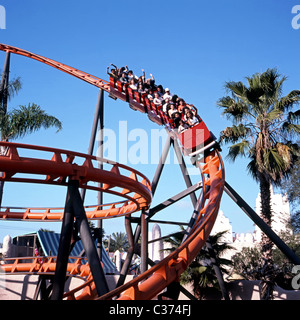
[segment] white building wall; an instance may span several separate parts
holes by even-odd
[[[272,218],[271,226],[274,232],[279,235],[281,231],[282,232],[288,232],[293,233],[287,226],[291,219],[289,202],[287,196],[287,195],[282,196],[282,194],[275,194],[272,185],[270,189],[271,193]],[[259,192],[256,201],[256,213],[261,217],[261,196]],[[255,226],[255,240],[259,243],[261,240],[262,232],[259,227]]]
[[[225,216],[223,211],[221,210],[220,210],[217,217],[216,221],[211,232],[211,234],[215,235],[216,234],[220,232],[226,231],[227,232],[223,235],[222,240],[223,241],[227,243],[232,243],[233,241],[233,237],[232,226],[230,223],[229,219],[226,217]]]

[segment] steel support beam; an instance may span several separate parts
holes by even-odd
[[[184,159],[179,146],[177,140],[172,140],[172,142],[175,152],[176,156],[178,160],[181,171],[185,182],[188,188],[192,186],[192,184]],[[190,194],[190,196],[194,209],[196,206],[197,202],[197,198],[195,192],[194,192]]]
[[[99,92],[97,104],[97,110],[99,107],[98,126],[98,146],[97,155],[99,158],[103,158],[103,154],[104,132],[104,91],[100,88]],[[103,220],[101,219],[97,221],[97,225],[99,232],[99,236],[97,244],[97,250],[100,261],[102,261],[102,245],[103,245],[102,241],[103,233]],[[99,191],[98,194],[98,205],[102,205],[103,203],[103,192]],[[98,164],[98,168],[102,170],[103,168],[103,162],[99,160]],[[98,185],[99,189],[103,187],[103,183],[99,183]]]
[[[201,209],[203,198],[203,192],[201,192],[201,194],[198,199],[195,207],[194,208],[192,216],[185,231],[185,234],[182,240],[182,244],[185,241],[193,227],[196,221]]]
[[[102,89],[99,90],[98,98],[96,106],[93,123],[89,145],[87,154],[90,155],[94,154],[93,153],[95,142],[97,134],[97,130],[99,121],[100,121],[103,127],[103,103],[104,97],[103,99],[104,94]],[[84,202],[86,191],[87,190],[83,188],[82,190],[81,188],[81,196]]]
[[[152,216],[158,212],[164,209],[180,200],[203,187],[201,182],[199,182],[194,185],[189,187],[183,191],[174,196],[159,204],[152,208],[150,208],[149,213],[148,219],[151,219]]]
[[[296,255],[292,249],[287,246],[269,226],[259,217],[256,213],[243,199],[229,184],[225,181],[224,191],[228,194],[231,199],[239,206],[256,225],[262,230],[279,249],[283,252],[290,261],[296,265],[300,265],[300,258]]]
[[[202,202],[203,190],[198,200],[196,196],[195,191],[190,194],[191,199],[194,209],[193,213],[187,228],[185,236],[183,238],[182,242],[184,242],[185,241],[195,222],[199,214],[201,207]],[[192,184],[190,176],[189,176],[187,168],[179,146],[177,141],[174,140],[173,143],[174,149],[184,178],[187,188],[191,188]]]
[[[179,225],[186,225],[187,227],[188,223],[184,222],[176,221],[158,220],[148,220],[148,223],[155,223],[164,224]]]
[[[38,282],[33,299],[34,300],[38,300],[38,299],[40,295],[40,300],[49,300],[49,298],[53,288],[53,276],[51,275],[46,275],[41,274],[39,277]]]
[[[119,279],[118,280],[116,287],[118,287],[124,284],[126,276],[130,267],[131,263],[135,250],[135,245],[133,233],[132,231],[130,219],[131,219],[130,216],[126,216],[125,219],[125,228],[127,236],[129,247],[128,249],[126,258],[121,270]]]
[[[147,211],[144,211],[143,209],[141,216],[141,266],[140,264],[141,273],[143,273],[147,271],[148,267],[148,261],[147,263],[148,255],[148,221],[147,219],[148,215]]]
[[[192,203],[193,203],[194,211],[189,223],[182,241],[183,242],[185,241],[190,231],[195,223],[200,211],[202,203],[203,191],[197,201],[197,198],[195,192],[190,195]],[[219,265],[216,260],[214,251],[209,242],[206,242],[206,246],[211,248],[211,261],[215,271],[224,299],[226,300],[228,299],[228,295],[225,284],[223,276],[220,269]],[[174,140],[173,143],[176,155],[179,162],[182,173],[187,187],[191,187],[192,183],[186,167],[185,162],[179,147],[177,140]]]
[[[67,268],[68,261],[70,252],[71,242],[74,224],[74,213],[72,204],[72,200],[70,197],[68,191],[65,207],[64,213],[61,230],[59,245],[57,257],[56,266],[53,284],[53,289],[51,297],[51,300],[62,300],[63,296],[66,276]]]
[[[168,239],[173,236],[180,236],[180,235],[185,233],[185,231],[178,231],[180,232],[175,232],[171,234],[169,234],[165,236],[158,238],[148,241],[148,244],[163,240]]]
[[[185,296],[191,300],[197,300],[197,301],[199,300],[186,289],[182,286],[180,284],[180,290]]]
[[[9,50],[6,54],[6,56],[2,74],[0,86],[0,106],[2,103],[2,109],[6,114],[7,110],[8,90],[9,79],[10,63],[10,53]]]
[[[7,112],[8,90],[9,81],[10,61],[10,54],[9,50],[6,54],[1,80],[0,87],[0,106],[5,115]],[[4,185],[5,181],[1,181],[0,184],[0,208],[2,204],[2,202]],[[6,150],[0,150],[1,155],[6,154],[6,153],[8,149],[7,147]],[[2,135],[1,128],[0,129],[0,139],[2,139]],[[0,172],[0,176],[2,177],[4,172]]]
[[[89,145],[88,152],[89,156],[93,154],[96,138],[98,138],[98,144],[97,157],[103,158],[103,144],[104,136],[103,138],[104,120],[104,91],[101,89],[99,89],[99,92],[95,110],[93,123]],[[97,250],[99,257],[100,261],[102,261],[102,237],[103,221],[98,219],[97,224],[99,235],[97,246]],[[103,205],[103,194],[100,190],[98,193],[98,205]],[[86,189],[81,189],[81,196],[84,202],[85,199]],[[103,163],[99,160],[98,165],[98,169],[103,169]],[[102,187],[101,182],[97,186]]]
[[[140,237],[142,233],[141,222],[140,218],[136,227],[133,237],[134,245],[134,251],[127,255],[125,262],[121,271],[121,274],[118,281],[117,286],[121,286],[124,282],[129,269],[132,258],[137,246]],[[171,142],[172,138],[168,135],[155,173],[151,184],[152,190],[152,194],[154,195],[162,172],[171,146]],[[143,263],[145,267],[147,264],[147,259],[146,255],[148,250],[144,246],[143,254],[143,258],[144,260]],[[144,229],[148,233],[147,225],[146,227],[145,222],[147,221],[144,221],[143,231],[144,233]],[[143,239],[144,243],[149,240],[147,234],[147,240],[145,238]],[[133,220],[131,217],[131,221]]]
[[[143,211],[141,215],[141,222],[140,226],[141,234],[141,273],[145,272],[148,268],[148,260],[147,262],[148,256],[148,222],[149,210],[145,211]],[[168,135],[162,154],[153,179],[152,181],[151,188],[153,197],[154,196],[158,183],[166,161],[167,156],[169,152],[172,140],[172,138]]]
[[[154,195],[162,172],[171,146],[173,140],[172,139],[170,136],[171,135],[168,135],[162,152],[160,159],[151,184],[152,194]]]
[[[76,180],[70,180],[68,188],[69,192],[71,201],[73,206],[74,214],[78,228],[81,240],[83,246],[88,260],[91,271],[98,295],[99,296],[103,295],[109,291],[102,266],[101,265],[95,244],[93,239],[84,208],[82,199],[79,192],[78,188],[79,182]]]

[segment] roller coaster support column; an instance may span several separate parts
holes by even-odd
[[[101,88],[99,91],[93,123],[90,140],[88,151],[88,154],[91,155],[93,154],[94,147],[97,135],[97,128],[98,130],[98,146],[97,155],[99,158],[103,158],[103,140],[104,118],[104,92]],[[98,220],[97,226],[99,231],[99,237],[97,245],[97,250],[99,257],[100,261],[102,261],[102,220]],[[98,197],[98,205],[103,205],[103,193],[99,190]],[[81,189],[81,196],[84,202],[85,197],[86,189]],[[99,161],[99,168],[103,170],[103,163]],[[101,187],[101,184],[98,185]]]
[[[2,103],[2,105],[3,110],[6,114],[7,108],[8,90],[9,76],[10,56],[10,52],[7,52],[2,75],[0,86],[0,106]]]
[[[165,145],[160,158],[155,174],[153,178],[151,186],[152,193],[154,196],[156,189],[158,183],[167,158],[168,154],[169,153],[172,141],[171,136],[170,138],[169,134],[166,140]]]
[[[300,265],[300,258],[295,254],[293,250],[286,245],[276,234],[256,213],[229,184],[225,180],[224,190],[230,197],[247,215],[271,240],[286,256],[290,261],[296,265]]]
[[[72,203],[68,192],[67,196],[64,214],[62,223],[61,232],[58,251],[57,260],[54,278],[53,289],[51,300],[61,300],[63,297],[66,275],[69,253],[70,255],[71,240],[73,231],[74,223],[74,215]]]
[[[8,90],[9,77],[10,61],[10,54],[9,50],[6,54],[6,57],[2,74],[0,86],[0,106],[2,106],[2,110],[6,115],[7,110]],[[0,181],[0,208],[2,204],[3,191],[4,185],[4,181]],[[4,155],[3,154],[7,151],[3,150],[0,150],[0,154]],[[2,138],[2,134],[0,131],[0,135]],[[2,177],[2,171],[0,174]]]
[[[116,287],[121,286],[124,282],[129,269],[130,264],[134,253],[135,253],[135,246],[137,245],[139,238],[141,234],[141,220],[135,230],[133,242],[133,247],[129,249],[125,262],[123,265],[118,282]],[[153,197],[159,180],[170,149],[171,143],[171,137],[168,135],[157,167],[152,181],[151,188]],[[147,264],[146,260],[147,258],[146,248],[144,246],[143,251],[143,260],[144,268],[146,268]],[[126,230],[131,231],[129,235],[127,231],[128,240],[132,233],[131,228]],[[130,218],[127,219],[127,224],[130,224],[129,220]],[[148,221],[149,216],[148,214],[147,219]],[[142,252],[142,247],[141,250]]]
[[[141,217],[141,236],[142,234],[141,241],[141,273],[146,272],[148,264],[148,222],[149,210],[145,211],[143,211]],[[168,135],[160,160],[158,165],[151,185],[152,195],[154,196],[158,182],[160,178],[167,156],[169,152],[172,140],[170,136]]]
[[[97,129],[99,120],[101,121],[102,127],[100,128],[103,128],[103,90],[101,89],[100,88],[99,93],[96,108],[95,112],[94,117],[91,135],[90,139],[89,146],[87,154],[90,155],[94,154],[93,153],[96,137],[97,133]],[[86,189],[82,189],[81,192],[81,196],[84,202],[85,197]],[[100,157],[102,155],[96,155]],[[102,121],[101,119],[102,117]]]
[[[125,227],[129,246],[126,258],[121,270],[119,279],[116,287],[118,287],[123,284],[124,284],[126,276],[130,267],[133,256],[133,255],[135,252],[135,247],[134,238],[131,226],[131,220],[130,222],[131,217],[130,216],[126,216],[125,219]]]
[[[210,243],[207,240],[206,247],[210,250],[211,260],[217,278],[222,292],[222,294],[225,300],[229,300],[229,296],[226,288],[222,273],[219,266],[215,253]],[[185,182],[188,188],[192,186],[191,178],[190,177],[183,157],[178,144],[177,140],[173,140],[173,144],[175,151]],[[188,227],[186,231],[189,232],[193,226],[200,211],[202,198],[202,193],[197,201],[197,198],[195,192],[190,194],[190,195],[194,210],[193,214],[190,220]],[[185,234],[183,241],[187,238]]]
[[[98,98],[97,107],[98,109],[98,104],[100,110],[98,120],[98,147],[97,156],[101,158],[103,158],[103,152],[104,134],[103,129],[104,131],[104,90],[100,89]],[[101,262],[102,260],[102,247],[103,225],[103,220],[102,219],[98,220],[97,225],[99,232],[99,236],[97,244],[97,251]],[[103,192],[99,191],[98,194],[98,205],[102,205],[103,203]],[[99,162],[99,169],[103,170],[103,162]],[[97,185],[101,188],[103,187],[103,186],[102,182]]]
[[[105,277],[103,269],[101,265],[89,226],[84,207],[83,202],[78,189],[79,182],[76,180],[70,180],[68,188],[73,207],[74,214],[80,235],[81,240],[86,254],[98,295],[100,296],[108,292],[109,290]]]
[[[176,140],[172,140],[173,145],[177,159],[185,182],[187,187],[191,187],[192,185],[192,184],[184,159],[180,150],[180,148],[177,141]],[[194,208],[196,207],[197,203],[197,198],[195,193],[194,192],[190,194],[190,197]]]
[[[140,267],[141,273],[143,273],[147,271],[148,267],[148,223],[147,217],[148,217],[147,211],[144,211],[143,209],[141,216],[141,263]]]

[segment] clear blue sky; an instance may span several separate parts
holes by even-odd
[[[127,65],[139,75],[144,68],[147,76],[152,72],[156,81],[198,107],[199,112],[209,128],[216,135],[231,123],[221,116],[221,112],[216,106],[216,101],[225,94],[224,83],[231,80],[237,81],[256,72],[263,72],[268,68],[277,67],[280,73],[288,76],[283,93],[287,94],[290,90],[299,88],[300,77],[299,68],[300,31],[292,28],[292,7],[300,3],[292,0],[202,1],[197,0],[177,1],[120,1],[72,1],[0,0],[0,4],[6,8],[6,30],[0,30],[0,42],[22,48],[48,57],[106,79],[106,67],[111,63],[118,65]],[[43,131],[20,140],[20,142],[87,152],[94,111],[98,93],[97,88],[33,60],[13,55],[11,59],[11,77],[20,76],[23,83],[23,89],[10,103],[10,108],[30,102],[35,102],[48,112],[58,117],[63,123],[63,130],[56,134],[54,129]],[[18,206],[64,206],[65,192],[64,187],[56,187],[6,184],[3,205]],[[145,115],[132,111],[126,103],[112,100],[105,95],[105,126],[118,133],[119,121],[127,121],[128,130],[143,129],[150,135],[151,129],[157,129],[156,125],[150,122]],[[234,165],[225,159],[226,179],[244,198],[253,208],[259,187],[246,172],[247,161],[240,159]],[[184,182],[176,165],[166,167],[154,203],[165,199],[184,189]],[[221,208],[230,220],[235,232],[246,232],[254,230],[252,223],[245,215],[228,197],[224,195]],[[60,231],[60,223],[42,224],[0,221],[0,243],[6,234],[13,236],[37,230],[42,227]],[[158,218],[178,217],[180,221],[188,221],[191,212],[186,199]],[[123,230],[123,219],[104,222],[106,233]],[[156,165],[132,165],[152,179]],[[95,204],[96,194],[87,196],[87,204]],[[5,54],[0,52],[0,69],[3,65]],[[226,146],[221,154],[226,157]],[[127,142],[129,148],[135,142]]]

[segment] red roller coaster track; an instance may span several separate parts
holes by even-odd
[[[5,173],[1,179],[6,181],[66,185],[68,180],[78,180],[81,188],[91,189],[112,194],[123,197],[125,201],[99,206],[90,207],[86,212],[88,219],[100,219],[126,215],[149,207],[152,199],[151,188],[149,180],[139,172],[121,164],[66,150],[4,142],[0,144],[8,149],[6,156],[0,156],[0,170]],[[223,163],[219,151],[208,149],[203,160],[196,163],[199,168],[203,186],[203,196],[201,204],[200,213],[187,237],[180,247],[154,266],[131,281],[99,297],[95,289],[95,285],[90,273],[88,264],[82,265],[80,260],[68,264],[67,271],[69,275],[77,274],[86,276],[86,282],[81,286],[69,292],[65,293],[64,297],[68,299],[111,299],[115,298],[129,300],[145,300],[152,299],[171,283],[179,279],[180,275],[194,259],[206,241],[214,224],[219,208],[225,180]],[[123,100],[128,101],[127,97],[121,94],[108,82],[92,75],[58,62],[9,45],[0,44],[0,50],[24,56],[42,62],[87,82]],[[0,214],[0,218],[5,219],[40,220],[61,220],[63,216],[63,209],[55,208],[6,208]],[[20,272],[36,273],[55,272],[56,258],[48,257],[41,262],[38,258],[31,258],[32,262],[22,263],[16,258],[13,263],[2,266],[4,271],[9,273]],[[41,151],[49,155],[48,160],[37,158],[22,157],[19,151],[23,149],[27,149]],[[99,169],[93,164],[99,161],[110,165],[110,170]],[[157,112],[157,123],[161,124],[165,122]],[[103,187],[94,187],[93,182],[103,183]],[[25,178],[18,175],[24,173],[31,176]],[[81,166],[73,161],[79,157]],[[136,105],[136,109],[142,109],[140,103]],[[131,108],[137,101],[131,101]],[[212,142],[207,140],[204,145]]]

